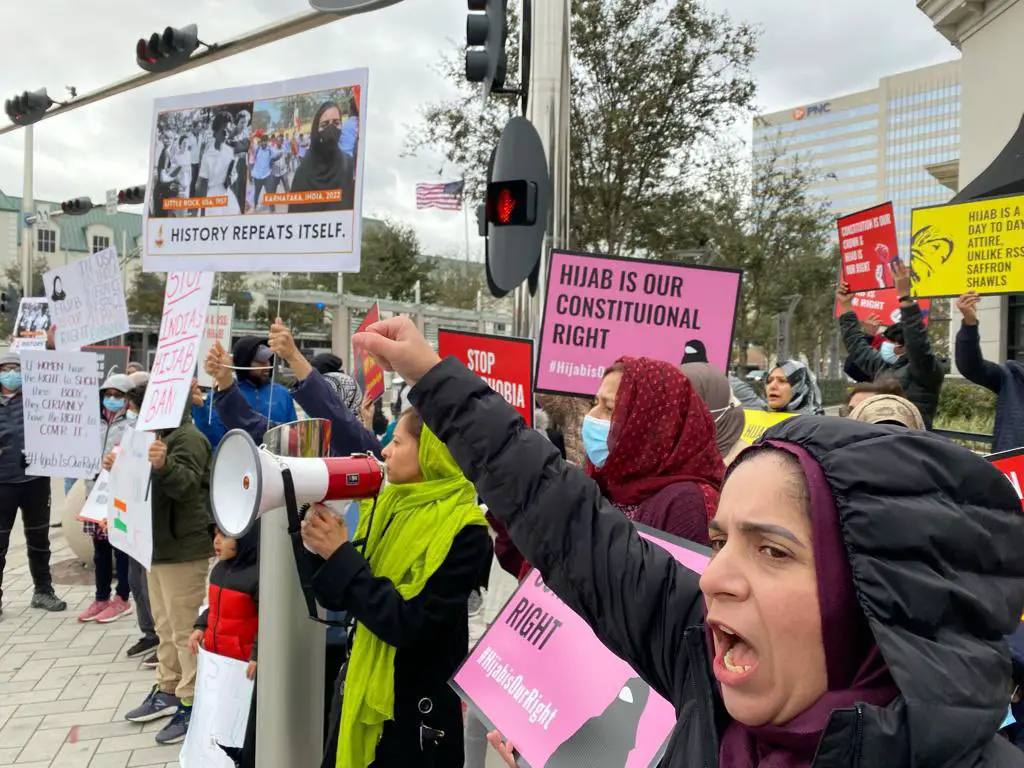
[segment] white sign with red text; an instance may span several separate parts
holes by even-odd
[[[190,401],[191,383],[195,372],[214,280],[214,272],[170,272],[167,277],[164,304],[157,349],[136,429],[142,431],[172,429],[180,426],[184,410]]]
[[[219,341],[224,349],[231,350],[232,342],[233,306],[210,306],[207,312],[205,326],[202,339],[200,343],[198,357],[199,362],[198,371],[198,382],[200,386],[212,388],[214,384],[212,377],[207,374],[203,363],[214,343]]]

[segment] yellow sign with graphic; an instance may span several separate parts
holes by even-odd
[[[744,410],[745,425],[740,439],[748,444],[752,444],[763,435],[767,429],[783,421],[796,415],[791,413],[750,410]]]
[[[1011,196],[951,205],[918,208],[912,211],[910,261],[913,280],[912,294],[916,297],[955,297],[969,291],[985,294],[1006,294],[1024,291],[1024,196]]]

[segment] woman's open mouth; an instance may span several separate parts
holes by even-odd
[[[713,664],[713,670],[716,678],[722,685],[738,685],[747,680],[756,669],[758,662],[756,650],[749,642],[730,627],[717,623],[711,623],[715,644],[715,658]]]

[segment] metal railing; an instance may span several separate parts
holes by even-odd
[[[991,447],[993,440],[993,435],[988,434],[967,432],[937,428],[932,428],[934,433],[952,440],[979,443],[987,445]]]

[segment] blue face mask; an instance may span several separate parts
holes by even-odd
[[[891,365],[896,363],[899,358],[895,351],[895,344],[888,341],[882,343],[880,350],[880,355],[886,363]]]
[[[108,412],[115,413],[119,412],[124,408],[125,402],[124,398],[106,397],[102,399],[102,405]]]
[[[9,391],[19,391],[22,387],[22,374],[20,370],[9,370],[0,373],[0,386]]]
[[[610,420],[599,419],[588,415],[584,419],[581,432],[582,441],[586,454],[593,465],[599,468],[604,465],[609,455],[608,440],[611,424]]]

